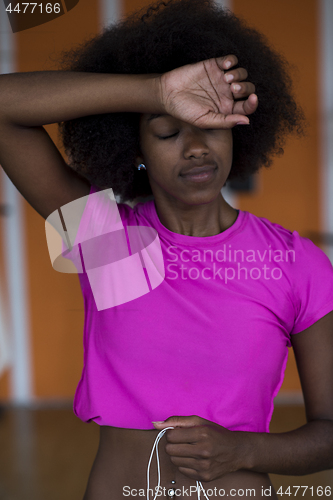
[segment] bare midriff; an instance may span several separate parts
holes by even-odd
[[[142,498],[147,499],[147,467],[152,448],[159,431],[155,430],[146,430],[128,429],[105,426],[101,426],[99,447],[89,478],[84,500],[123,500],[127,498]],[[236,471],[209,482],[201,482],[211,500],[226,498],[263,498],[278,499],[267,474],[244,470]],[[172,462],[170,456],[165,452],[166,436],[161,437],[158,448],[160,467],[160,493],[157,499],[169,500],[168,492],[171,488],[175,492],[173,499],[199,498],[195,489],[197,481],[182,474]],[[157,472],[156,454],[154,454],[150,468],[150,488],[154,491],[150,492],[149,499],[153,499],[156,491],[158,477]],[[205,499],[202,491],[200,499]]]

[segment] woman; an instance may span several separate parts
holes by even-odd
[[[327,257],[311,241],[267,220],[229,206],[220,193],[228,178],[245,177],[270,163],[272,155],[280,151],[287,132],[301,131],[302,115],[293,98],[285,63],[255,31],[206,0],[173,0],[152,6],[145,15],[140,12],[109,28],[100,36],[68,54],[67,71],[1,75],[1,134],[0,163],[24,197],[45,218],[81,197],[87,200],[74,243],[84,262],[84,242],[91,228],[108,221],[103,191],[110,188],[124,201],[152,195],[154,199],[131,208],[123,202],[117,205],[130,250],[130,227],[151,227],[157,232],[164,265],[163,281],[154,284],[148,258],[142,266],[147,288],[131,300],[120,300],[111,306],[99,305],[93,293],[92,275],[102,267],[87,266],[79,276],[85,303],[85,365],[75,397],[74,411],[82,420],[100,424],[100,444],[83,500],[103,500],[146,495],[147,462],[157,435],[168,427],[160,442],[161,489],[148,496],[198,497],[198,480],[209,497],[229,496],[276,497],[267,473],[302,475],[333,467],[333,311],[333,269]],[[269,434],[269,423],[273,408],[273,399],[281,386],[289,346],[293,346],[303,387],[308,423],[301,428],[282,434]],[[60,121],[62,136],[73,169],[68,168],[42,126]],[[153,460],[150,470],[150,487],[155,489],[158,469]],[[253,84],[243,82],[248,73],[261,101],[258,110]],[[117,290],[109,288],[108,294],[117,298]],[[106,246],[109,252],[118,235]],[[238,62],[245,67],[231,70]],[[98,278],[106,279],[103,269]]]

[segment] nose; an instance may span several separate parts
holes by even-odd
[[[183,146],[184,150],[184,157],[189,158],[193,156],[199,158],[205,154],[209,154],[209,149],[206,138],[205,131],[196,127],[191,129],[190,129],[183,134],[184,140]]]

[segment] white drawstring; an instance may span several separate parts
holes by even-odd
[[[201,496],[200,498],[200,490],[201,488],[203,492],[206,499],[209,500],[210,500],[205,491],[203,487],[201,482],[200,481],[196,481],[197,487],[198,500],[200,500]]]
[[[147,500],[149,500],[149,478],[150,466],[154,451],[156,450],[157,467],[158,477],[158,483],[156,492],[155,496],[153,500],[156,500],[157,494],[159,492],[160,482],[160,468],[158,452],[158,445],[160,440],[168,429],[172,429],[175,427],[168,427],[159,432],[155,440],[151,453],[148,464],[147,473]]]
[[[158,483],[155,495],[153,500],[155,500],[159,492],[160,482],[160,468],[158,450],[158,446],[159,442],[165,433],[169,429],[174,429],[174,427],[167,427],[160,431],[156,437],[150,456],[147,469],[147,500],[149,500],[149,475],[151,462],[155,449],[156,451],[157,467],[158,479]],[[207,500],[210,500],[205,491],[200,481],[196,481],[197,489],[198,500],[200,500],[200,490],[202,490],[204,495]]]

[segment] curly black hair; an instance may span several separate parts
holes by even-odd
[[[260,105],[250,119],[250,126],[233,128],[233,161],[228,180],[237,179],[243,180],[263,166],[270,167],[273,155],[282,154],[287,134],[294,132],[303,135],[304,119],[303,111],[294,100],[288,62],[270,46],[265,37],[232,13],[215,4],[213,0],[169,0],[152,3],[106,28],[103,32],[79,46],[62,54],[61,64],[63,70],[121,74],[162,74],[178,67],[216,57],[232,54],[238,57],[238,66],[248,70],[248,80],[254,82]],[[140,149],[139,130],[140,113],[125,112],[95,115],[59,123],[59,132],[70,161],[70,166],[89,180],[93,184],[103,189],[111,187],[122,202],[152,195],[147,172],[135,170],[135,159]]]

